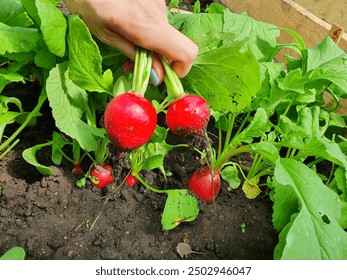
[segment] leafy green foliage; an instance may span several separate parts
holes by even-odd
[[[166,192],[168,196],[162,216],[162,225],[164,230],[169,230],[174,228],[183,222],[188,222],[193,221],[197,217],[199,212],[198,203],[195,197],[194,197],[188,193],[188,190],[183,189],[181,190],[167,190]]]
[[[21,247],[14,247],[12,248],[6,252],[1,256],[0,255],[0,260],[24,260],[25,258],[26,253],[24,249]]]
[[[69,64],[70,78],[78,85],[82,88],[89,91],[104,92],[112,94],[113,82],[113,78],[112,73],[109,69],[102,73],[102,59],[97,45],[93,39],[88,29],[78,15],[71,15],[68,20],[69,26],[68,45],[69,43],[69,55],[70,59]]]
[[[67,24],[63,14],[57,9],[55,8],[55,4],[48,0],[35,0],[35,6],[32,0],[21,0],[24,7],[29,15],[40,29],[44,40],[50,52],[60,57],[64,56],[65,52],[66,43],[65,36],[66,36]]]
[[[275,259],[346,259],[347,238],[343,229],[347,229],[347,142],[340,131],[347,128],[346,117],[333,112],[340,100],[347,97],[347,55],[330,38],[326,38],[315,47],[309,48],[297,32],[254,20],[246,14],[238,15],[215,3],[211,4],[203,14],[197,1],[193,14],[167,14],[171,24],[193,40],[199,47],[199,53],[189,73],[182,81],[187,92],[203,96],[211,106],[218,131],[218,149],[198,152],[216,170],[220,170],[223,179],[233,188],[242,187],[247,197],[253,199],[265,191],[270,192],[274,200],[273,225],[279,232],[279,242],[275,252]],[[48,99],[57,129],[51,141],[31,147],[23,152],[23,157],[45,175],[49,175],[52,171],[38,162],[35,154],[40,148],[52,146],[52,163],[61,164],[63,158],[73,163],[80,163],[85,154],[99,162],[106,158],[108,140],[100,123],[100,118],[110,98],[130,89],[132,75],[121,71],[121,66],[125,58],[120,52],[94,39],[90,32],[78,15],[71,15],[66,18],[55,6],[59,0],[0,0],[0,66],[0,92],[11,83],[26,83],[38,79],[43,88],[33,112],[24,112],[19,98],[0,95],[0,158],[18,143],[18,135],[26,126],[34,124],[44,101]],[[138,150],[127,155],[131,165],[131,172],[150,190],[160,194],[167,194],[167,200],[163,210],[162,225],[165,230],[172,229],[182,222],[193,221],[199,213],[198,202],[184,189],[157,189],[147,185],[140,177],[141,172],[149,172],[158,168],[165,177],[171,175],[164,164],[166,155],[175,148],[188,145],[170,145],[166,143],[167,132],[165,127],[157,126],[155,133],[149,142]],[[157,88],[149,86],[145,94],[146,98],[152,100],[158,112],[164,112],[172,98],[162,86]],[[286,57],[286,63],[278,63],[273,59],[282,48],[290,48],[298,52],[299,58]],[[282,31],[287,33],[295,39],[296,43],[278,44],[276,39]],[[240,163],[232,162],[236,158],[241,163],[243,154],[252,162],[248,170],[243,170]],[[333,98],[334,104],[329,108],[322,107],[325,92]],[[17,123],[20,127],[10,136],[5,135],[5,127]],[[329,174],[320,168],[321,161],[329,164]],[[177,6],[180,2],[172,0],[169,7]],[[87,176],[81,179],[80,185],[85,185]]]
[[[103,129],[94,127],[81,120],[81,118],[84,112],[88,107],[88,96],[85,90],[82,89],[73,83],[68,74],[68,65],[66,62],[58,65],[50,71],[50,74],[47,80],[47,93],[54,119],[56,120],[56,125],[60,130],[78,141],[83,149],[90,151],[96,150],[98,141],[98,137],[104,137],[105,133]]]
[[[336,193],[325,186],[315,172],[303,164],[292,159],[281,159],[277,162],[274,174],[275,193],[274,200],[275,198],[273,219],[275,228],[282,231],[279,237],[279,243],[275,250],[275,259],[347,259],[347,234],[339,224],[341,212],[341,202]]]
[[[206,99],[214,110],[220,111],[225,113],[229,112],[240,111],[250,104],[253,97],[260,88],[260,72],[258,63],[250,50],[243,44],[238,44],[228,45],[212,49],[207,48],[206,51],[201,50],[189,74],[184,81],[185,88],[189,91],[198,93]],[[199,42],[202,44],[211,42],[211,37],[205,35],[206,42]]]
[[[50,143],[45,143],[47,144],[42,144],[36,145],[30,148],[25,149],[22,154],[23,159],[27,161],[29,163],[37,168],[40,173],[46,176],[52,175],[53,173],[52,169],[39,163],[36,157],[36,152],[46,146],[50,145]]]
[[[7,53],[23,53],[33,51],[37,45],[41,37],[38,30],[34,28],[27,28],[15,26],[13,27],[0,23],[0,35],[2,39],[2,42],[0,46],[0,55],[4,55]]]

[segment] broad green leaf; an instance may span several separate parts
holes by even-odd
[[[223,32],[223,15],[219,14],[211,14],[202,13],[198,14],[173,14],[174,22],[174,26],[182,32],[189,37],[193,37],[212,32]]]
[[[236,42],[234,46],[215,48],[204,52],[200,52],[189,73],[183,80],[184,87],[189,91],[195,92],[203,96],[208,102],[212,109],[225,113],[239,111],[243,109],[249,104],[260,88],[261,82],[259,64],[250,50],[247,46]]]
[[[273,221],[276,229],[282,229],[286,222],[288,223],[284,228],[284,234],[280,234],[279,242],[276,252],[276,258],[296,260],[309,259],[323,259],[340,260],[347,259],[347,234],[342,228],[339,223],[341,214],[341,202],[338,196],[335,192],[324,185],[316,173],[305,165],[293,159],[280,159],[276,165],[274,175],[274,184],[275,188]]]
[[[14,247],[10,249],[1,256],[0,255],[0,260],[24,260],[25,258],[26,253],[24,249],[21,247]]]
[[[152,170],[156,168],[165,168],[163,167],[164,159],[164,155],[162,154],[157,154],[159,155],[154,155],[150,157],[146,157],[143,163],[143,168],[147,170]]]
[[[44,38],[49,50],[54,54],[60,57],[64,57],[66,46],[66,37],[67,23],[65,18],[63,14],[60,10],[55,7],[55,4],[48,0],[35,0],[38,11],[38,14],[41,20],[41,24],[40,28]]]
[[[6,85],[7,85],[14,82],[24,82],[24,77],[18,73],[1,73],[0,71],[0,92],[2,92],[2,91]]]
[[[52,175],[54,173],[53,172],[50,168],[39,163],[36,157],[36,155],[37,151],[51,144],[52,143],[47,144],[47,143],[43,144],[36,145],[30,148],[25,149],[22,154],[22,157],[30,164],[36,167],[38,171],[42,174],[46,176]]]
[[[33,22],[25,11],[22,5],[20,0],[0,0],[0,22],[1,22],[9,26],[27,27],[32,26]]]
[[[182,189],[171,190],[165,191],[168,195],[162,216],[161,222],[164,230],[169,230],[174,228],[183,222],[189,222],[194,220],[198,215],[199,211],[198,202],[195,197],[189,194],[188,190]]]
[[[0,49],[0,55],[4,55],[6,53],[21,53],[33,51],[36,47],[38,43],[41,39],[41,36],[38,30],[34,28],[15,27],[11,27],[0,22],[0,36],[1,40]]]
[[[232,165],[231,165],[222,169],[221,174],[221,178],[222,176],[223,180],[227,181],[229,185],[232,189],[236,189],[240,186],[241,182],[241,180],[239,176],[239,172],[236,166]]]
[[[49,51],[48,47],[44,47],[37,51],[37,52],[34,59],[36,66],[38,66],[38,67],[50,70],[51,69],[56,65],[56,56],[52,53]]]
[[[307,66],[307,72],[313,70],[322,66],[326,63],[345,54],[343,50],[340,48],[338,46],[328,35],[324,40],[314,47],[308,49]]]
[[[333,83],[338,86],[346,92],[347,92],[347,78],[346,80],[347,72],[347,56],[345,53],[344,55],[333,59],[329,61],[317,68],[316,68],[310,72],[307,73],[308,78],[312,81],[323,80],[329,81]]]
[[[285,116],[280,116],[280,121],[278,127],[282,133],[282,139],[280,145],[300,150],[299,153],[300,156],[314,156],[323,158],[343,167],[347,170],[347,160],[340,148],[338,144],[331,141],[323,136],[326,128],[321,125],[324,115],[319,112],[323,109],[316,106],[310,108],[306,107],[298,112],[298,118],[296,123]]]
[[[270,162],[274,163],[278,160],[279,156],[280,158],[278,149],[273,143],[262,141],[261,142],[252,144],[252,150],[256,153],[261,155],[265,158],[269,160]]]
[[[60,57],[64,57],[66,46],[66,35],[67,25],[66,20],[63,14],[55,5],[52,1],[48,0],[21,0],[26,10],[29,14],[34,20],[36,25],[40,28],[45,42],[49,50],[54,54]]]
[[[70,56],[69,72],[70,78],[78,85],[82,88],[89,91],[104,92],[113,95],[113,77],[110,68],[103,73],[102,66],[102,59],[97,45],[93,39],[89,30],[84,23],[79,17],[78,15],[71,15],[68,17],[69,31],[68,39],[69,49],[69,58]]]
[[[260,61],[268,61],[268,60],[277,44],[277,37],[279,37],[280,33],[279,29],[275,26],[271,24],[259,21],[257,21],[250,17],[244,14],[238,15],[240,14],[233,13],[229,10],[224,10],[224,22],[223,31],[231,33],[235,35],[235,40],[240,41],[248,41],[250,47],[255,57]]]
[[[81,118],[88,105],[87,103],[88,97],[87,92],[74,84],[70,79],[68,73],[68,64],[67,62],[59,64],[51,70],[48,78],[46,88],[49,101],[54,119],[55,119],[57,128],[72,138],[77,140],[83,149],[90,151],[95,151],[97,147],[98,137],[104,137],[104,132],[103,130],[89,125],[81,120]]]

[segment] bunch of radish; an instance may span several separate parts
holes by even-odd
[[[104,116],[104,125],[108,136],[119,152],[128,152],[139,148],[149,140],[154,132],[157,121],[157,113],[151,102],[143,96],[147,88],[152,64],[152,52],[137,46],[135,59],[132,88],[130,91],[118,95],[111,100],[106,108]],[[181,136],[201,136],[207,126],[210,116],[210,108],[206,100],[199,96],[185,93],[181,82],[169,63],[165,58],[161,57],[165,72],[164,81],[168,90],[171,95],[166,114],[166,122],[169,129],[175,134]],[[220,181],[219,172],[213,172],[209,167],[205,166],[196,171],[191,177],[188,184],[188,188],[206,202],[211,203],[216,197],[219,191],[220,185]],[[126,177],[126,181],[129,186],[133,186],[137,181],[131,174]]]

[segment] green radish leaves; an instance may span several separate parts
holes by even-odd
[[[1,256],[0,255],[0,260],[24,260],[25,258],[26,253],[24,249],[21,247],[14,247],[10,249]]]
[[[45,176],[49,176],[53,174],[53,173],[52,169],[39,163],[36,157],[36,152],[43,148],[44,147],[51,145],[51,143],[44,143],[46,144],[42,144],[36,145],[30,148],[25,149],[22,154],[23,159],[27,161],[30,164],[36,167],[39,172]]]
[[[82,88],[89,91],[104,92],[108,93],[112,96],[113,86],[113,77],[110,69],[106,70],[103,74],[102,69],[102,59],[97,45],[93,39],[90,32],[78,15],[70,15],[68,19],[69,27],[69,33],[68,38],[70,63],[69,64],[70,72],[69,74],[71,79]]]
[[[189,222],[194,220],[198,215],[199,211],[198,202],[195,197],[189,194],[188,190],[183,189],[181,190],[168,190],[164,192],[168,195],[164,210],[162,216],[162,225],[164,230],[169,230],[174,228],[183,222]]]
[[[88,96],[85,90],[82,89],[72,82],[69,77],[68,73],[68,63],[65,62],[52,69],[47,80],[47,87],[46,85],[47,94],[55,121],[56,121],[56,125],[60,130],[79,142],[80,146],[87,151],[95,151],[97,147],[98,137],[104,137],[105,134],[103,129],[92,126],[81,120],[81,118],[88,106]]]
[[[339,223],[341,214],[341,202],[337,194],[322,183],[316,173],[303,164],[292,159],[280,159],[277,163],[274,174],[275,186],[276,188],[274,198],[275,200],[273,218],[274,227],[278,230],[282,230],[279,237],[279,242],[275,250],[275,258],[296,260],[301,259],[347,259],[347,233],[344,231]]]
[[[195,61],[189,74],[184,80],[184,87],[189,91],[196,92],[205,98],[214,110],[226,113],[236,111],[240,111],[249,105],[249,104],[260,88],[260,69],[256,59],[248,47],[244,44],[235,43],[235,45],[216,48],[211,50],[201,51]],[[205,40],[210,41],[207,35]]]
[[[40,26],[41,32],[50,52],[60,57],[64,57],[66,46],[66,35],[67,25],[66,20],[63,14],[57,9],[52,1],[48,0],[35,0],[35,5],[33,5],[32,0],[21,0],[24,7],[28,13],[33,19],[36,25]]]
[[[4,24],[0,22],[0,35],[1,39],[0,50],[0,55],[4,55],[7,53],[24,53],[29,52],[34,50],[41,39],[41,37],[38,30],[34,28],[14,27],[9,26]]]

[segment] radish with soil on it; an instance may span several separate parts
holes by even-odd
[[[208,203],[212,203],[218,195],[220,188],[220,171],[213,171],[210,167],[206,165],[199,168],[193,173],[188,182],[188,188],[199,197],[199,198]]]
[[[93,160],[93,163],[91,164],[87,173],[84,177],[77,182],[77,185],[81,187],[85,186],[86,182],[88,182],[96,188],[101,189],[114,182],[113,170],[112,166],[105,162],[108,156],[107,151],[107,145],[111,142],[106,136],[99,141],[97,149],[95,151],[95,160],[88,152],[88,156]]]
[[[125,179],[125,181],[130,188],[134,186],[135,186],[135,185],[138,181],[138,179],[134,176],[132,174],[128,174]]]
[[[172,68],[165,58],[161,57],[162,63],[164,67],[165,73],[164,81],[169,91],[175,100],[169,105],[166,115],[166,122],[169,129],[178,136],[200,136],[207,126],[210,116],[210,107],[206,100],[200,96],[185,93],[181,82]]]
[[[152,103],[143,96],[145,92],[148,84],[152,62],[152,53],[149,51],[140,47],[137,47],[136,52],[134,69],[132,87],[131,91],[117,95],[110,101],[105,110],[104,119],[104,123],[107,134],[111,141],[120,152],[127,151],[131,151],[138,148],[150,139],[155,129],[157,122],[157,113]]]
[[[113,174],[113,170],[111,166],[109,164],[105,163],[100,164],[94,163],[91,167],[89,173],[89,179],[92,185],[97,188],[101,189],[112,183],[114,180]]]

